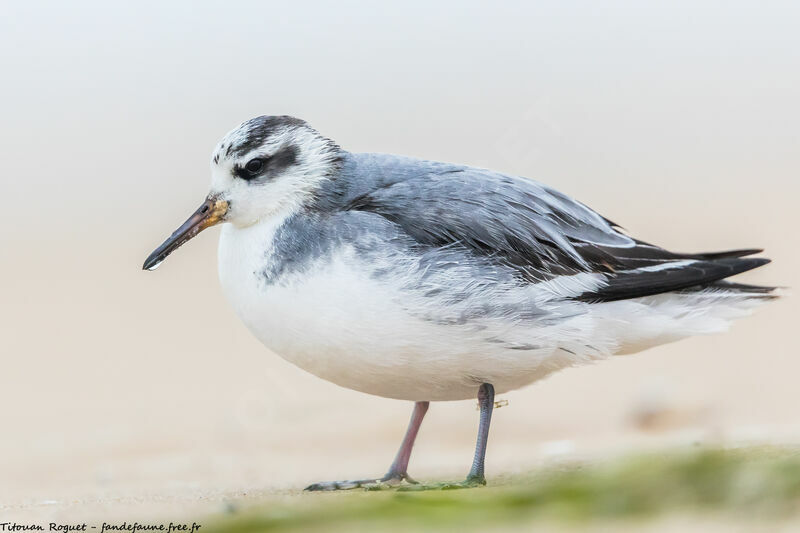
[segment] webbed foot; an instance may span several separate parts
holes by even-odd
[[[426,484],[417,484],[409,486],[402,486],[397,488],[398,491],[414,491],[437,490],[454,490],[472,488],[484,486],[486,485],[486,479],[482,476],[469,476],[464,481],[458,482],[442,482]]]
[[[308,491],[321,491],[350,490],[360,488],[367,490],[380,490],[396,488],[404,481],[410,484],[416,485],[419,483],[404,473],[392,473],[390,472],[381,478],[354,480],[330,481],[315,483],[308,486],[303,490]]]

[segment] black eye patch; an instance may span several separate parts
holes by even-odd
[[[258,157],[251,159],[243,165],[236,165],[233,170],[239,178],[249,181],[264,176],[273,177],[280,173],[290,166],[296,163],[298,152],[296,146],[290,145],[282,148],[269,157]]]

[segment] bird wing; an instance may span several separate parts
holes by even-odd
[[[351,199],[345,209],[373,212],[395,223],[420,244],[438,247],[452,245],[463,246],[473,253],[513,267],[521,278],[531,282],[549,280],[556,277],[587,272],[603,274],[604,280],[599,289],[578,295],[580,300],[607,301],[638,297],[710,283],[766,263],[767,259],[741,258],[761,250],[742,250],[705,254],[678,254],[633,238],[622,232],[618,226],[581,203],[535,181],[476,168],[451,166],[423,167],[420,173],[386,183]]]

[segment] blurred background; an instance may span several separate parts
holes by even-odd
[[[144,257],[198,206],[207,192],[211,148],[226,131],[260,113],[297,115],[350,151],[388,152],[475,165],[536,178],[581,200],[643,239],[686,253],[763,246],[774,263],[739,278],[744,282],[792,286],[796,273],[800,150],[800,8],[792,2],[511,2],[492,5],[472,2],[405,2],[392,7],[364,2],[5,2],[0,2],[0,141],[2,209],[0,229],[0,505],[3,517],[158,516],[181,508],[210,512],[242,494],[299,489],[312,481],[382,475],[392,458],[410,416],[411,404],[363,395],[314,378],[270,353],[239,322],[221,295],[216,272],[217,228],[205,232],[153,274],[140,271]],[[589,367],[568,370],[502,398],[510,403],[495,413],[487,460],[488,476],[521,472],[558,457],[589,457],[694,443],[800,443],[797,381],[800,365],[794,332],[800,313],[796,299],[783,298],[718,336],[691,339]],[[434,404],[420,432],[409,473],[419,479],[461,479],[472,458],[477,419],[474,401]]]

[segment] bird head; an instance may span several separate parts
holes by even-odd
[[[287,116],[261,116],[246,121],[225,135],[213,152],[211,160],[212,177],[210,191],[203,204],[163,243],[146,260],[142,269],[154,271],[170,253],[208,227],[224,222],[240,227],[247,227],[267,218],[296,209],[311,197],[320,183],[334,174],[340,165],[341,151],[336,144],[324,137],[302,120]]]

